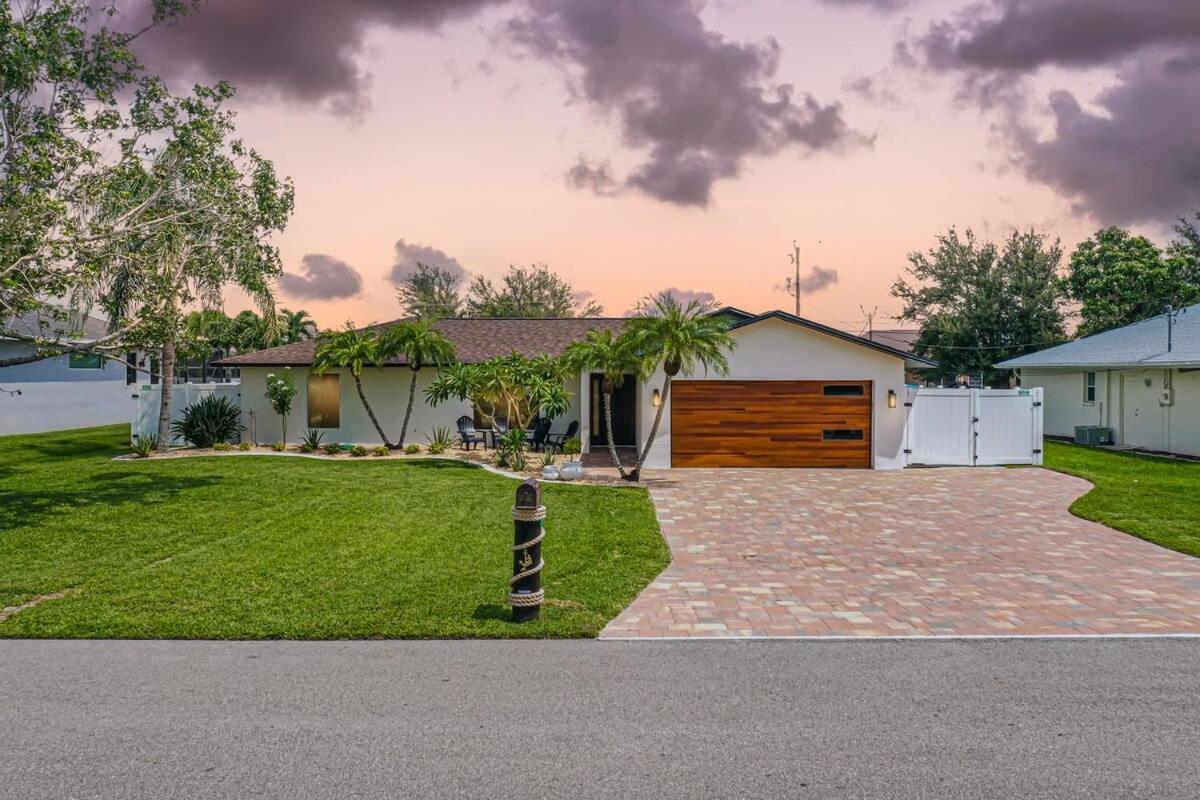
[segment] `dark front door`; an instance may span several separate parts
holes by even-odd
[[[621,447],[636,447],[636,403],[637,389],[635,376],[627,375],[622,383],[615,388],[612,399],[612,417],[614,441],[615,445]],[[603,396],[601,392],[603,376],[594,373],[591,377],[591,442],[592,446],[607,446],[608,442],[603,403]]]

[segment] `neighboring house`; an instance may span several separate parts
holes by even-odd
[[[717,313],[730,318],[736,349],[729,354],[730,374],[681,376],[675,381],[647,467],[748,466],[898,468],[903,466],[905,368],[935,366],[926,359],[780,311],[757,315],[728,307]],[[288,429],[294,439],[307,427],[323,429],[326,441],[377,443],[377,436],[345,370],[331,370],[324,375],[309,373],[317,342],[305,341],[226,359],[218,363],[241,368],[243,422],[257,442],[277,441],[281,426],[264,395],[267,374],[291,367],[299,390]],[[457,318],[438,321],[434,326],[456,345],[458,360],[472,364],[512,353],[557,355],[592,329],[619,330],[626,320],[618,318],[572,319],[497,319]],[[646,379],[627,379],[613,397],[613,436],[619,446],[640,446],[650,433],[663,376],[660,371]],[[397,437],[407,401],[410,372],[399,358],[381,370],[368,368],[363,375],[364,390],[389,437]],[[605,447],[598,374],[583,373],[567,381],[573,405],[551,428],[557,434],[577,419],[584,452]],[[426,404],[424,390],[437,374],[434,368],[421,369],[409,440],[421,442],[435,425],[454,426],[457,417],[474,414],[468,403],[450,402],[435,408]]]
[[[1114,444],[1150,450],[1200,456],[1200,304],[1177,312],[1172,322],[1164,315],[995,364],[996,368],[1018,370],[1022,387],[1042,387],[1045,391],[1044,428],[1047,436],[1073,436],[1075,426],[1102,426],[1111,429]]]
[[[920,335],[920,331],[915,329],[892,329],[888,330],[870,330],[866,337],[871,341],[888,346],[894,349],[907,354],[913,354],[915,345]],[[909,369],[906,373],[906,382],[911,385],[929,385],[926,379],[919,370]]]
[[[0,423],[0,435],[39,432],[128,422],[130,413],[130,392],[126,385],[139,379],[138,372],[98,354],[76,353],[61,355],[25,364],[0,368]],[[73,333],[75,342],[85,343],[103,336],[106,331],[106,322],[90,316],[78,322],[65,322],[48,316],[32,313],[14,318],[5,324],[4,329],[24,336],[51,338]],[[37,349],[32,343],[0,334],[0,360],[32,355]]]

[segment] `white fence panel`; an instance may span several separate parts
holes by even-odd
[[[906,457],[909,465],[977,465],[1042,464],[1043,394],[1041,389],[998,390],[986,389],[919,389],[909,395],[909,415],[906,430]]]
[[[161,399],[161,385],[143,384],[136,390],[134,412],[131,427],[132,438],[135,443],[142,436],[153,436],[157,434]],[[174,384],[172,395],[172,423],[181,419],[186,408],[205,397],[213,394],[226,396],[234,404],[240,406],[241,388],[240,384],[192,384]],[[172,445],[181,445],[185,443],[177,437],[173,437]]]
[[[910,406],[906,430],[908,464],[972,466],[973,406],[973,392],[966,390],[942,389],[920,389],[910,395]]]

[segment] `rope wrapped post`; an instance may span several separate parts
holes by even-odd
[[[516,500],[512,510],[514,523],[513,576],[510,581],[510,593],[509,598],[513,611],[513,621],[518,623],[538,619],[544,594],[541,586],[541,571],[544,565],[541,552],[541,543],[545,535],[542,522],[547,512],[541,501],[541,487],[539,481],[530,477],[516,489]]]

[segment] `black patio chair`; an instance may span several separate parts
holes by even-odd
[[[558,434],[549,434],[544,443],[544,447],[552,452],[557,451],[562,451],[565,442],[575,438],[579,429],[579,421],[573,420],[569,424],[565,432]]]
[[[527,432],[526,437],[526,441],[533,451],[541,451],[546,445],[546,443],[552,423],[551,419],[547,417],[541,417],[536,422],[532,430]]]
[[[474,446],[484,441],[483,436],[475,429],[473,418],[467,415],[463,415],[458,419],[456,423],[460,439],[460,445],[462,449],[469,450]]]

